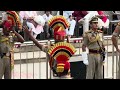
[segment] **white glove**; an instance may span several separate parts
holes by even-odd
[[[88,59],[88,57],[87,52],[82,52],[82,59],[84,64],[87,65],[89,64]]]

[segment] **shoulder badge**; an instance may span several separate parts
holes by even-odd
[[[91,33],[91,30],[87,31],[86,30],[85,34]]]
[[[91,33],[92,31],[93,30],[89,30],[84,33]]]
[[[83,37],[85,37],[90,33],[93,31],[91,30],[87,31],[83,34]]]

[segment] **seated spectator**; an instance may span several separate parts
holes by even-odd
[[[118,20],[118,18],[116,12],[117,11],[111,11],[112,13],[112,20]]]
[[[79,20],[78,22],[83,25],[83,33],[89,30],[89,22],[94,15],[95,17],[96,13],[93,11],[86,11],[87,13],[84,17]]]
[[[117,14],[117,19],[120,20],[120,11],[115,11],[116,16]]]
[[[87,31],[88,29],[89,31],[89,22],[93,16],[98,16],[99,17],[98,20],[98,26],[100,29],[104,28],[108,28],[109,26],[109,20],[106,15],[105,15],[103,11],[87,11],[88,13],[86,16],[78,21],[79,23],[83,24],[83,32]]]
[[[100,28],[109,28],[109,24],[110,22],[107,16],[108,15],[105,15],[103,11],[96,11],[99,13],[97,14],[101,16],[102,17],[98,20],[98,24]]]
[[[72,14],[76,21],[75,32],[76,33],[74,33],[76,37],[79,37],[81,33],[81,36],[83,34],[83,30],[81,31],[79,31],[80,27],[79,29],[80,25],[78,21],[86,16],[88,13],[87,11],[74,11]]]
[[[42,16],[38,15],[40,16],[38,16],[36,11],[20,11],[20,13],[19,14],[21,18],[21,22],[24,24],[26,24],[31,32],[31,33],[34,37],[34,38],[38,37],[36,36],[41,33],[42,31],[43,33],[43,26],[45,22]],[[24,33],[25,34],[24,36],[26,39],[26,34]]]
[[[66,33],[70,38],[74,35],[74,31],[76,23],[76,21],[74,20],[72,15],[70,15],[68,19],[69,25],[70,23],[70,26],[67,30],[66,28]]]
[[[53,16],[51,11],[45,11],[43,17],[45,21],[44,30],[44,38],[47,39],[48,39],[48,38],[53,36],[53,32],[52,31],[49,27],[48,22]]]
[[[73,14],[72,13],[75,11],[63,11],[63,16],[67,19],[69,19],[69,16]],[[57,15],[61,15],[58,13],[60,13],[58,10]]]

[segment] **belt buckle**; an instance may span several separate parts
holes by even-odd
[[[96,53],[99,53],[99,50],[97,48]]]
[[[99,53],[99,50],[97,50],[97,53]]]

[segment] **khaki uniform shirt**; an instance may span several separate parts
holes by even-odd
[[[115,31],[113,33],[114,36],[118,37],[120,33],[120,21],[116,27]]]
[[[12,34],[12,36],[13,42],[10,42],[10,40],[9,36],[7,36],[1,35],[0,38],[0,52],[2,53],[6,53],[6,56],[3,57],[7,57],[10,58],[12,67],[14,66],[14,43],[17,39],[18,38],[14,35],[16,34]]]
[[[93,30],[90,30],[86,32],[85,33],[83,36],[83,44],[87,46],[89,48],[87,49],[99,50],[101,45],[102,48],[103,42],[103,35],[101,31],[99,30],[98,29],[95,33]],[[98,45],[97,40],[99,42],[100,46]]]

